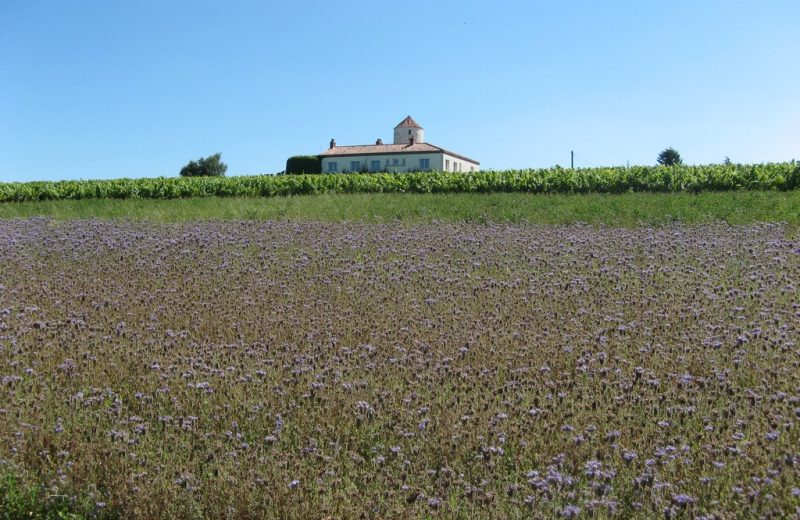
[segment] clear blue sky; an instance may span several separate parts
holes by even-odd
[[[321,153],[333,136],[339,144],[363,144],[392,139],[392,128],[409,113],[425,128],[427,141],[480,160],[483,168],[499,169],[569,165],[569,150],[575,149],[577,166],[653,164],[658,153],[669,145],[678,149],[687,163],[721,162],[726,155],[736,162],[774,162],[800,159],[800,4],[799,0],[549,1],[348,1],[1,0],[0,5],[0,181],[175,176],[187,161],[219,151],[232,176],[282,171],[289,155]]]

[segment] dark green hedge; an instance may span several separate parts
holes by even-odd
[[[321,159],[316,156],[292,156],[287,160],[285,172],[287,175],[294,174],[317,174],[321,173]]]
[[[723,191],[728,190],[791,190],[800,188],[800,163],[784,163],[748,165],[716,165],[696,166],[569,169],[559,168],[528,170],[491,171],[468,173],[444,172],[340,174],[275,176],[271,175],[233,177],[155,178],[77,181],[10,183],[0,183],[0,202],[98,198],[155,198],[162,199],[216,196],[268,196],[325,193],[459,193],[464,192],[591,193]]]

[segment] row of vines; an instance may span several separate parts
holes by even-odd
[[[498,192],[555,193],[689,192],[740,190],[790,190],[800,188],[800,162],[746,165],[655,166],[572,169],[560,168],[477,172],[471,173],[442,172],[341,174],[287,176],[191,177],[64,181],[52,182],[0,183],[0,202],[15,202],[68,199],[111,198],[137,198],[160,199],[219,196],[280,196],[325,193],[475,193]]]

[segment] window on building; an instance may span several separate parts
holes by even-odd
[[[450,167],[450,163],[449,159],[446,159],[445,162],[445,171],[449,171]]]
[[[328,162],[327,165],[327,172],[330,173],[335,173],[338,171],[338,167],[337,162]]]
[[[393,158],[392,160],[392,164],[395,165],[399,165],[399,159],[397,158]]]
[[[380,170],[381,166],[380,165],[380,160],[373,160],[371,161],[370,162],[370,170],[372,171],[376,171]]]
[[[420,159],[419,161],[421,170],[429,170],[430,168],[430,160],[428,159]]]
[[[350,168],[351,171],[356,172],[360,171],[361,167],[360,161],[351,161]]]

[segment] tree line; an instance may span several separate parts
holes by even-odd
[[[180,177],[197,177],[206,176],[217,177],[224,176],[227,170],[227,165],[221,161],[221,153],[217,153],[207,157],[203,157],[189,162],[179,172]],[[297,155],[287,159],[285,170],[279,174],[293,175],[300,174],[321,174],[321,160],[318,156],[308,155]],[[664,166],[678,166],[683,164],[682,157],[676,149],[669,147],[662,151],[657,158],[657,164]],[[730,159],[726,156],[723,164],[731,165]]]

